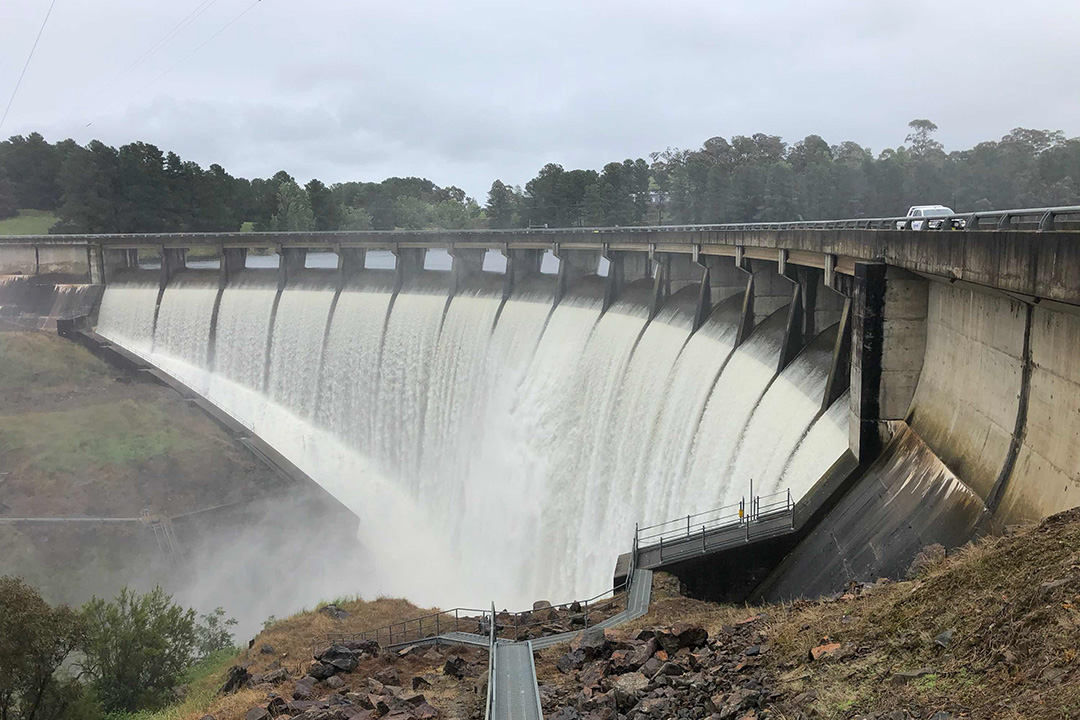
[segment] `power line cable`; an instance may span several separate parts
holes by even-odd
[[[52,0],[26,61],[23,67],[3,115],[0,119],[0,127],[2,127],[7,117],[25,75],[27,69],[30,63],[56,2],[56,0]]]
[[[262,0],[255,0],[235,17],[223,26],[198,46],[166,70],[137,92],[136,95],[140,94],[161,79],[170,73],[186,61],[219,36],[253,9]]]
[[[230,27],[241,19],[257,5],[262,0],[255,0],[250,5],[214,33],[190,52],[133,94],[129,99],[133,99],[151,87],[178,67],[223,33]],[[87,126],[91,125],[93,120]]]
[[[207,11],[218,0],[201,0],[200,3],[126,68],[102,88],[90,102],[94,102],[120,81],[149,60]]]

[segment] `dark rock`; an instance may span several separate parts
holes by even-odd
[[[249,709],[245,715],[245,720],[265,720],[271,716],[266,709],[261,707],[254,707]]]
[[[548,720],[581,720],[581,715],[576,709],[570,706],[564,706],[558,710],[558,712],[548,716]]]
[[[757,656],[761,654],[762,650],[760,645],[753,645],[743,651],[743,654],[749,657]]]
[[[414,691],[429,688],[431,687],[431,683],[424,678],[420,676],[414,676],[411,682],[411,686]]]
[[[283,697],[274,697],[268,702],[267,711],[272,717],[288,714],[288,708],[287,703]]]
[[[380,647],[376,640],[347,640],[338,644],[359,655],[367,654],[373,656],[378,654]]]
[[[655,657],[648,659],[641,667],[640,671],[645,677],[650,678],[656,676],[663,663],[664,662]]]
[[[396,669],[391,667],[387,667],[374,673],[372,677],[385,685],[400,685],[400,680],[399,675]]]
[[[414,707],[411,714],[418,720],[432,720],[438,717],[438,711],[428,703],[424,702]]]
[[[229,671],[226,681],[219,690],[219,694],[226,694],[234,692],[246,686],[252,677],[245,666],[233,666]]]
[[[359,652],[344,644],[334,644],[315,654],[315,659],[327,664],[331,665],[338,670],[345,672],[350,672],[355,669],[358,664],[358,658]]]
[[[610,662],[603,660],[598,660],[593,662],[582,672],[580,680],[582,685],[586,687],[598,686],[602,678],[606,677],[610,669]]]
[[[650,637],[640,645],[636,646],[630,659],[630,664],[633,669],[639,668],[655,654],[659,647],[657,640],[653,637]]]
[[[259,654],[264,654],[271,655],[276,654],[276,649],[272,646],[267,644],[263,644],[259,649]]]
[[[444,662],[443,670],[443,674],[461,680],[464,676],[467,664],[465,660],[458,656],[452,656]]]
[[[668,676],[675,676],[684,674],[684,669],[676,663],[668,661],[663,663],[657,671],[658,674]]]
[[[688,648],[695,649],[705,644],[708,639],[708,633],[702,626],[683,623],[678,623],[673,626],[672,631],[676,637],[678,642],[677,648]]]
[[[306,676],[298,681],[295,686],[292,695],[295,700],[306,701],[314,699],[315,695],[315,686],[317,679],[310,676]]]
[[[586,653],[582,650],[572,650],[564,655],[557,661],[556,666],[559,671],[565,674],[569,673],[582,667],[586,661]]]
[[[594,659],[603,658],[609,656],[612,649],[610,641],[606,638],[603,630],[596,628],[591,628],[579,634],[571,643],[571,650],[580,650],[584,652],[587,659]]]
[[[933,642],[943,648],[946,648],[949,644],[955,631],[955,628],[949,628],[936,636]]]
[[[330,688],[336,690],[341,688],[345,686],[345,681],[340,677],[335,675],[330,677],[326,679],[325,684]]]
[[[737,688],[733,691],[719,700],[714,696],[713,703],[718,707],[718,715],[721,720],[736,717],[739,712],[751,708],[759,703],[762,694],[758,691],[744,688]]]
[[[338,669],[333,665],[326,663],[316,661],[311,664],[308,670],[308,674],[318,680],[324,680],[330,677],[336,673]]]
[[[279,684],[289,679],[289,673],[287,669],[280,667],[261,676],[260,682],[275,685]]]
[[[319,608],[318,612],[325,614],[335,620],[341,620],[349,617],[349,613],[334,604],[329,604]]]

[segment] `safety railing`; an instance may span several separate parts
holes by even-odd
[[[526,640],[566,632],[582,630],[593,626],[624,610],[629,596],[627,592],[631,575],[627,580],[613,588],[590,598],[513,613],[500,613],[496,615],[496,631],[501,638],[513,641]],[[546,630],[534,634],[533,628],[546,626]]]
[[[658,232],[776,230],[800,229],[821,230],[847,229],[912,230],[912,223],[922,223],[920,229],[985,231],[1022,229],[1040,231],[1080,228],[1080,205],[966,212],[927,218],[913,218],[904,216],[868,217],[839,219],[688,224],[651,226],[609,226],[544,228],[540,227],[509,229],[344,231],[152,233],[0,236],[0,244],[24,244],[30,241],[41,244],[99,243],[109,245],[154,244],[162,240],[191,240],[197,243],[212,243],[232,240],[258,245],[261,238],[267,245],[272,239],[293,238],[298,242],[331,243],[347,240],[379,242],[428,237],[438,238],[441,243],[456,236],[473,239],[488,235],[504,240],[521,235],[570,235],[584,232],[629,234]],[[936,227],[928,227],[927,220]]]
[[[313,638],[313,646],[323,647],[337,642],[354,641],[374,641],[384,648],[427,640],[451,633],[465,633],[482,636],[488,635],[492,624],[493,610],[486,610],[467,608],[456,608],[430,614],[371,630],[351,633],[331,633]]]
[[[497,673],[497,658],[496,647],[497,639],[495,623],[491,623],[489,633],[489,643],[488,647],[489,653],[487,700],[485,712],[485,720],[492,720],[496,695]],[[495,615],[494,601],[491,606],[491,612],[493,618]]]
[[[788,527],[794,527],[794,504],[789,490],[765,495],[753,496],[751,483],[751,494],[749,500],[745,497],[736,503],[644,527],[636,527],[631,561],[636,563],[641,553],[655,550],[663,561],[665,545],[685,547],[689,543],[700,540],[702,552],[709,550],[709,540],[721,535],[734,542],[751,540],[755,526],[767,522],[771,524],[783,519],[788,520]]]

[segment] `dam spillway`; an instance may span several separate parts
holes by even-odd
[[[396,288],[393,271],[363,270],[338,287],[335,272],[299,269],[280,290],[277,272],[252,268],[234,272],[220,293],[217,272],[190,269],[177,274],[161,293],[157,273],[135,270],[108,284],[99,313],[98,332],[185,382],[277,448],[360,517],[360,540],[372,560],[371,576],[357,581],[364,591],[407,595],[420,602],[527,604],[540,596],[558,600],[595,594],[609,585],[615,557],[629,549],[635,523],[650,523],[740,501],[752,477],[765,492],[790,489],[797,500],[847,449],[847,396],[835,400],[836,412],[820,408],[831,355],[816,350],[832,342],[828,328],[780,372],[778,361],[787,307],[779,304],[737,348],[739,314],[723,301],[695,332],[689,307],[693,285],[673,294],[656,313],[649,312],[648,280],[632,283],[605,311],[601,277],[584,277],[553,305],[554,283],[535,277],[504,298],[497,273],[475,274],[448,299],[449,272],[417,271]]]
[[[631,525],[709,509],[751,493],[790,488],[797,501],[782,537],[764,537],[716,552],[701,542],[692,560],[679,553],[659,560],[698,597],[773,600],[832,592],[849,582],[903,576],[913,555],[930,543],[955,548],[978,536],[1077,506],[1080,486],[1080,280],[1079,208],[1044,208],[974,214],[963,233],[898,230],[886,219],[696,227],[534,229],[485,231],[58,236],[0,239],[0,322],[56,329],[127,368],[142,368],[190,398],[239,434],[278,456],[297,483],[314,478],[361,517],[361,551],[371,570],[354,579],[359,592],[405,594],[428,603],[557,600],[607,587],[611,558],[628,549]],[[303,567],[282,575],[300,582]],[[196,250],[217,260],[190,260]]]

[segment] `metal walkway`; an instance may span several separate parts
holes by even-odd
[[[489,682],[494,682],[493,705],[489,720],[543,720],[533,657],[533,642],[498,642],[495,647],[495,675]]]
[[[494,683],[493,703],[488,720],[539,720],[543,718],[532,652],[570,640],[583,631],[574,631],[540,638],[525,642],[498,642],[495,649],[496,655],[493,674],[489,681]],[[619,613],[593,626],[589,630],[610,628],[642,616],[647,612],[651,598],[652,570],[639,569],[634,571],[630,584],[626,610]]]
[[[686,560],[794,532],[794,504],[788,490],[766,496],[751,496],[750,500],[647,527],[636,530],[633,555],[636,568],[657,569]]]

